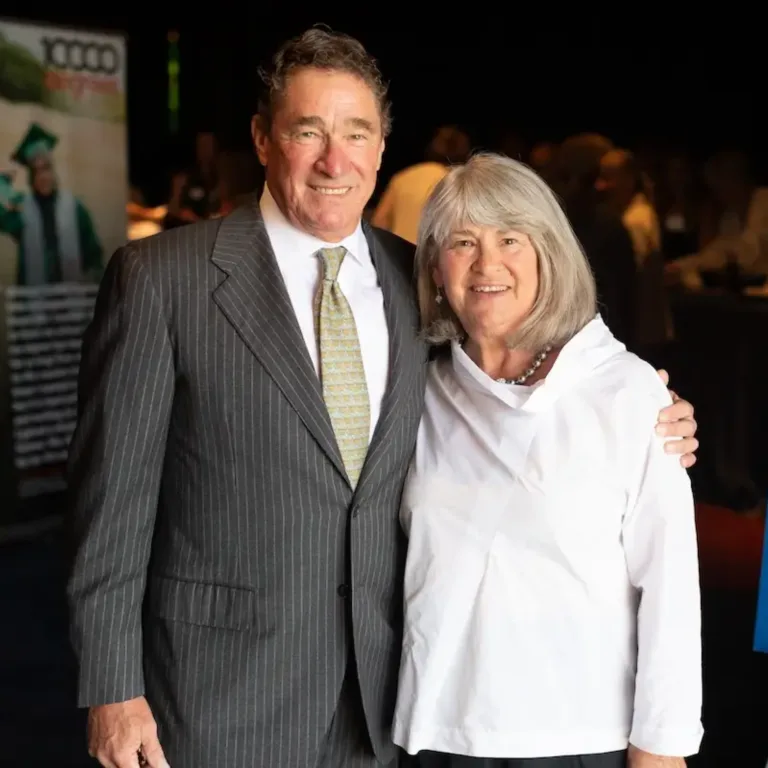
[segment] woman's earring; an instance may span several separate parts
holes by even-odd
[[[443,299],[443,297],[441,289],[438,286],[436,295],[435,300],[438,305],[442,303]]]

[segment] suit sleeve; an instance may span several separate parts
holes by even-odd
[[[79,662],[78,706],[91,706],[125,700],[143,695],[142,644],[142,605],[174,388],[174,357],[161,302],[139,255],[130,247],[117,252],[110,261],[101,284],[92,323],[84,336],[79,381],[78,422],[69,455],[69,485],[72,498],[70,529],[74,551],[68,587],[73,645]]]

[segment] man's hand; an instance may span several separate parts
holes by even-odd
[[[685,758],[679,757],[660,756],[640,750],[630,744],[628,752],[628,757],[627,768],[686,768]]]
[[[104,768],[138,768],[143,765],[152,768],[169,768],[157,736],[157,727],[145,697],[139,697],[128,701],[92,707],[89,712],[88,725],[88,739],[89,755],[96,758]]]
[[[665,441],[665,449],[668,453],[681,455],[680,461],[683,467],[690,468],[696,461],[695,451],[699,448],[699,441],[694,437],[697,430],[697,424],[694,418],[694,408],[690,403],[682,399],[670,389],[673,404],[661,410],[659,414],[659,421],[656,428],[657,434],[670,438],[682,438]],[[665,385],[669,385],[669,375],[665,370],[659,370],[659,375]]]

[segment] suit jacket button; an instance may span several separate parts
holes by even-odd
[[[338,595],[343,598],[347,598],[350,594],[351,591],[349,586],[346,584],[342,584],[338,586],[337,591]]]

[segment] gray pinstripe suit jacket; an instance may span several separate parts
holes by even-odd
[[[220,220],[186,226],[127,246],[113,257],[103,280],[92,325],[85,335],[80,378],[80,416],[69,459],[75,552],[68,590],[74,643],[80,666],[79,706],[89,706],[147,695],[171,766],[190,768],[257,766],[306,768],[314,764],[336,707],[349,654],[354,651],[366,722],[376,756],[384,763],[395,756],[389,735],[400,653],[404,543],[397,511],[422,409],[427,349],[416,338],[418,320],[412,281],[413,246],[392,235],[367,227],[365,231],[382,288],[390,335],[391,372],[382,411],[356,492],[349,486],[321,392],[256,203]]]

